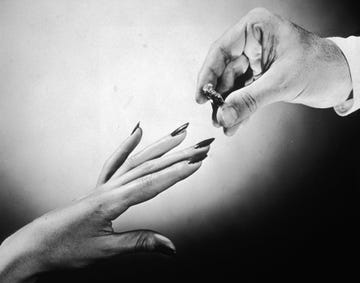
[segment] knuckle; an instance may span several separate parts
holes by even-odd
[[[222,37],[212,43],[210,50],[213,52],[220,52],[224,59],[226,63],[230,63],[229,62],[231,58],[231,55],[230,55],[228,50],[224,46]]]
[[[135,167],[136,165],[136,156],[134,155],[132,155],[128,157],[126,161],[128,167],[129,166],[131,168]]]
[[[245,17],[245,21],[248,27],[248,28],[252,28],[269,29],[271,25],[279,18],[266,9],[264,8],[256,8],[248,12],[248,13]]]
[[[90,211],[91,217],[94,219],[103,219],[105,216],[108,210],[108,207],[101,197],[95,197],[97,198],[92,198],[88,200],[83,202],[84,207],[88,207],[88,208]]]
[[[253,96],[250,93],[246,92],[241,96],[241,104],[245,105],[249,112],[252,113],[256,111],[257,109],[257,103]]]
[[[93,215],[101,219],[105,218],[106,215],[108,210],[109,210],[109,208],[106,204],[99,202],[96,206],[94,210]]]
[[[148,174],[150,175],[147,175],[141,178],[141,186],[143,187],[147,187],[152,186],[154,182],[154,178],[153,174]]]
[[[101,193],[106,192],[112,189],[112,186],[108,183],[104,183],[106,184],[102,184],[96,187],[95,192],[96,193]]]
[[[187,167],[187,162],[181,162],[177,164],[176,164],[174,169],[176,173],[175,176],[175,180],[178,181],[182,180],[187,174],[187,170],[188,166]]]
[[[155,166],[155,165],[154,161],[148,161],[142,164],[142,169],[145,171],[153,171],[153,170]]]
[[[255,8],[250,11],[249,11],[247,15],[250,20],[252,19],[255,20],[261,20],[270,15],[271,15],[271,12],[266,9],[261,7],[256,7],[258,8]]]

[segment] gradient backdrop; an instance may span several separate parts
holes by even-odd
[[[212,42],[254,7],[265,7],[322,36],[346,36],[360,29],[356,7],[345,1],[204,1],[54,1],[48,0],[8,1],[0,0],[0,234],[1,240],[23,225],[47,211],[66,204],[93,188],[104,161],[140,120],[144,133],[142,147],[169,133],[184,122],[190,122],[187,139],[180,147],[186,147],[208,137],[216,137],[208,159],[198,173],[147,203],[131,208],[115,223],[118,230],[141,228],[158,230],[173,239],[179,251],[175,260],[155,255],[132,256],[76,272],[61,272],[56,278],[105,282],[123,277],[157,279],[221,278],[225,281],[233,275],[253,280],[264,275],[286,277],[291,282],[300,276],[306,276],[315,271],[319,277],[339,275],[341,279],[356,269],[350,255],[358,252],[355,229],[358,224],[358,179],[359,139],[356,134],[360,121],[360,113],[341,119],[331,110],[316,110],[297,105],[276,104],[260,111],[230,139],[211,126],[209,104],[198,106],[193,99],[197,73]],[[50,273],[44,282],[54,282],[54,275]]]

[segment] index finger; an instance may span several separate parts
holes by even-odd
[[[228,64],[233,58],[237,58],[242,55],[246,41],[245,38],[245,32],[247,17],[243,17],[239,22],[229,29],[216,41],[212,45],[208,53],[201,69],[198,76],[196,91],[196,101],[199,103],[205,103],[207,99],[202,90],[203,86],[210,83],[216,88],[218,80],[222,75],[225,69]]]
[[[197,103],[206,103],[207,99],[202,90],[203,86],[210,83],[216,88],[218,79],[222,74],[225,69],[228,60],[229,60],[228,56],[225,51],[218,42],[214,42],[208,53],[201,69],[198,76],[196,91],[196,99]]]

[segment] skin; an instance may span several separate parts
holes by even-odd
[[[223,127],[225,135],[233,135],[239,127],[245,121],[259,109],[269,104],[281,101],[292,103],[298,103],[317,108],[327,108],[342,105],[348,107],[352,100],[347,101],[352,90],[352,83],[349,69],[346,59],[337,45],[328,39],[320,37],[262,8],[258,8],[251,11],[213,43],[198,76],[196,99],[198,103],[204,103],[208,100],[202,91],[203,86],[211,82],[218,92],[226,97],[225,102],[221,107],[213,106],[212,123],[217,127]],[[244,84],[239,86],[236,82],[240,80],[245,80]]]
[[[142,130],[139,126],[121,145],[105,164],[99,177],[96,188],[87,195],[75,201],[66,207],[52,211],[35,220],[18,231],[5,240],[0,247],[0,282],[32,282],[39,273],[56,269],[83,267],[99,260],[113,257],[119,255],[138,251],[160,252],[166,254],[175,254],[175,246],[168,238],[154,231],[142,230],[123,232],[113,231],[112,222],[133,205],[149,200],[178,182],[188,177],[199,169],[210,147],[206,146],[199,148],[192,147],[165,155],[169,151],[179,145],[186,138],[186,130],[174,136],[168,135],[136,154],[130,156],[130,154],[140,142],[142,135]],[[195,159],[194,163],[188,162]]]

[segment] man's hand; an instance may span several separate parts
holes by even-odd
[[[249,118],[257,109],[272,103],[281,101],[304,104],[312,107],[323,108],[334,107],[346,101],[352,91],[352,85],[349,68],[346,60],[340,49],[332,41],[317,36],[288,21],[260,7],[251,11],[212,45],[198,77],[196,99],[199,104],[207,101],[201,88],[208,83],[212,83],[225,99],[225,103],[220,108],[213,104],[213,121],[215,126],[223,126],[225,134],[230,135],[234,134],[241,123]]]
[[[142,135],[142,129],[137,126],[133,132],[106,163],[100,175],[97,186],[90,194],[78,200],[64,208],[49,212],[21,229],[4,241],[0,247],[0,282],[24,282],[38,273],[60,268],[73,268],[85,266],[95,261],[126,253],[141,251],[159,252],[167,254],[175,254],[175,246],[169,239],[154,231],[142,230],[123,232],[114,231],[112,222],[133,205],[149,200],[176,183],[188,177],[200,168],[202,161],[206,157],[213,139],[206,140],[192,147],[166,155],[164,154],[179,145],[186,137],[187,123],[173,132],[136,154],[129,157],[130,154],[140,142]]]

